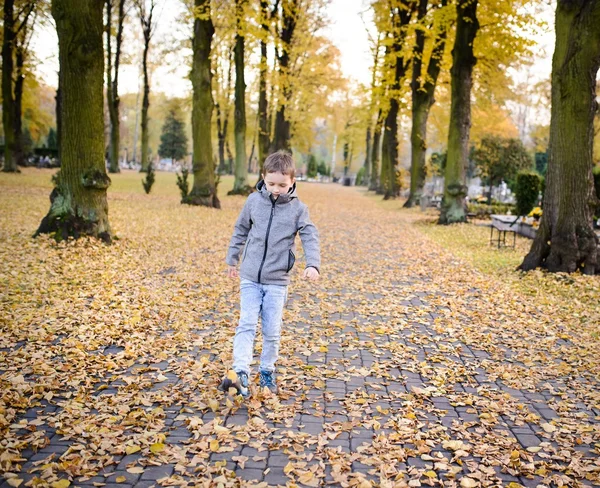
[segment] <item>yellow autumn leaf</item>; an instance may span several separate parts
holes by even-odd
[[[165,444],[160,442],[156,442],[158,443],[153,443],[150,447],[150,451],[155,454],[157,454],[161,452],[165,449]]]
[[[68,488],[71,484],[71,482],[69,480],[65,479],[61,479],[57,481],[51,483],[51,487],[54,488]]]
[[[126,454],[129,455],[137,452],[141,450],[141,447],[136,445],[127,445],[125,449]]]
[[[460,481],[460,486],[463,488],[474,488],[478,486],[478,482],[473,479],[469,477],[462,477]]]
[[[552,433],[556,431],[558,429],[553,424],[547,423],[542,423],[540,425],[544,431],[548,433]]]
[[[126,471],[129,473],[134,474],[140,474],[144,472],[144,468],[140,466],[135,466],[130,468],[129,467]]]
[[[127,481],[127,478],[124,476],[117,476],[115,479],[116,482],[119,483],[123,483]]]
[[[212,452],[216,452],[219,450],[220,444],[218,440],[214,439],[210,441],[209,445],[210,449]]]

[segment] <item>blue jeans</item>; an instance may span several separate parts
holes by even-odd
[[[240,320],[235,333],[233,344],[233,369],[238,372],[250,373],[250,364],[252,360],[255,336],[259,315],[262,322],[263,346],[260,361],[260,370],[273,372],[278,358],[282,321],[283,310],[287,297],[287,285],[268,285],[242,279],[240,286],[241,295],[240,314]]]

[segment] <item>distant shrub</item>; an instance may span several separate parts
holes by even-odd
[[[528,215],[529,213],[536,205],[541,187],[541,178],[538,173],[531,171],[522,171],[517,174],[516,181],[515,195],[517,200],[516,211],[518,215]]]
[[[364,178],[365,180],[365,171],[366,171],[364,167],[361,167],[358,172],[357,174],[356,181],[356,186],[359,186],[364,184],[365,183]]]
[[[485,219],[490,218],[490,215],[495,214],[503,215],[509,213],[509,212],[514,214],[515,210],[514,205],[508,204],[493,204],[469,203],[467,207],[467,211],[470,216],[476,218]]]
[[[177,185],[181,193],[182,201],[186,199],[189,193],[189,184],[188,180],[189,170],[185,166],[182,170],[182,174],[177,174]]]
[[[152,163],[150,163],[144,180],[142,180],[143,187],[147,195],[148,194],[149,194],[153,185],[155,181],[155,173],[154,168]]]

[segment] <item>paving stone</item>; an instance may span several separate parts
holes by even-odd
[[[261,481],[263,477],[263,469],[250,468],[246,466],[243,470],[240,468],[236,469],[236,476],[246,481]]]
[[[174,471],[174,465],[162,465],[160,466],[156,466],[146,467],[144,473],[141,474],[141,480],[156,480],[171,476]]]
[[[140,474],[136,474],[130,473],[124,470],[115,470],[111,476],[106,478],[106,483],[113,483],[117,484],[116,479],[120,477],[125,477],[125,481],[121,483],[126,484],[134,485],[140,477]]]
[[[282,469],[274,469],[272,468],[270,472],[264,475],[263,481],[270,485],[280,486],[285,486],[291,479],[284,473]]]

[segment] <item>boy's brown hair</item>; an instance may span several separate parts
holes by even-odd
[[[265,160],[263,167],[263,175],[265,176],[269,173],[274,173],[278,172],[284,175],[289,175],[292,180],[295,176],[295,163],[291,154],[283,150],[280,150],[269,155]]]

